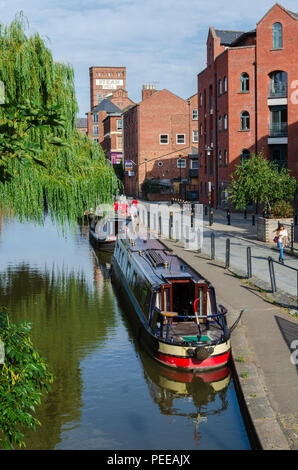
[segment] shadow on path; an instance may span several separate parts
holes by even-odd
[[[295,355],[295,348],[297,351],[298,343],[298,324],[296,324],[278,316],[275,316],[275,319],[282,335],[284,340],[286,343],[293,358],[296,357],[296,368],[298,374],[298,356],[297,352]],[[293,344],[295,341],[297,345],[293,346]],[[289,359],[290,361],[290,356]]]

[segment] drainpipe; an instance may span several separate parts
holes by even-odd
[[[218,101],[217,90],[217,76],[216,67],[215,70],[215,76],[214,97],[214,143],[215,143],[214,147],[214,152],[213,152],[215,160],[215,174],[216,180],[215,184],[216,190],[216,195],[215,208],[219,207],[218,206],[218,161],[217,157],[218,147],[218,139],[217,118],[217,114],[218,104],[217,99]]]
[[[258,116],[257,97],[257,46],[256,44],[255,51],[255,61],[253,65],[254,65],[255,81],[255,154],[259,153],[258,152]]]

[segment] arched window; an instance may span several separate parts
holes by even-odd
[[[222,118],[223,117],[219,116],[218,121],[218,129],[221,130],[222,128]]]
[[[219,163],[219,167],[222,167],[222,153],[223,152],[219,151],[219,158],[218,156]]]
[[[244,72],[245,73],[241,73],[240,78],[240,91],[243,92],[248,92],[249,90],[249,76],[248,74]]]
[[[227,167],[228,165],[228,154],[226,149],[224,152],[224,166]]]
[[[272,48],[274,49],[278,49],[282,48],[282,27],[281,23],[277,22],[273,24],[272,29]]]
[[[241,114],[240,119],[240,129],[243,130],[250,130],[250,116],[248,112],[247,111],[243,111]]]
[[[228,117],[226,113],[224,116],[224,129],[227,130],[228,126]]]
[[[270,72],[269,78],[270,76],[270,96],[273,97],[287,97],[287,73],[283,71],[275,71],[271,73]]]
[[[250,151],[248,149],[244,149],[241,151],[240,158],[240,162],[243,163],[250,158]]]

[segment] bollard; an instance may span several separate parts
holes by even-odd
[[[253,213],[252,218],[252,224],[254,227],[255,223],[255,216]]]
[[[173,212],[170,212],[169,217],[169,238],[170,240],[173,236]]]
[[[294,225],[295,224],[291,223],[291,243],[290,250],[291,248],[291,253],[294,253]]]
[[[211,259],[215,259],[215,235],[212,231],[211,236]]]
[[[212,226],[213,222],[214,213],[212,209],[209,214],[209,226]]]
[[[252,276],[252,271],[251,254],[251,248],[249,247],[247,247],[247,277],[249,280]]]
[[[225,269],[228,269],[230,266],[230,240],[229,237],[226,241],[226,260]]]
[[[205,215],[206,217],[207,215],[207,206],[204,207]]]
[[[162,224],[161,215],[159,215],[158,218],[158,236],[160,237],[162,233]]]
[[[231,225],[230,216],[230,211],[228,208],[227,213],[227,225]]]
[[[270,280],[271,281],[272,293],[276,292],[276,284],[273,260],[271,257],[268,257],[269,268]]]

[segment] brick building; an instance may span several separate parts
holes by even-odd
[[[119,165],[122,164],[122,114],[119,108],[119,112],[109,112],[103,120],[103,131],[104,139],[101,145],[106,157],[115,165]]]
[[[79,132],[83,135],[86,135],[87,133],[87,118],[77,118],[76,123],[76,127]]]
[[[121,119],[121,110],[134,103],[128,96],[126,89],[126,67],[90,67],[89,71],[90,79],[90,104],[91,108],[89,113],[87,113],[88,128],[87,132],[90,138],[99,143],[103,148],[107,158],[111,158],[112,154],[115,153],[115,158],[114,162],[118,164],[120,156],[122,157],[122,148],[119,147],[122,133],[122,128],[119,123]],[[111,117],[111,123],[104,123],[105,119],[110,115],[116,118]],[[109,136],[105,136],[105,132],[104,125],[109,128]],[[119,127],[114,129],[114,124]],[[116,112],[118,118],[114,116]]]
[[[144,85],[142,92],[142,101],[132,106],[123,111],[123,143],[125,166],[125,176],[124,181],[126,193],[132,196],[145,196],[144,187],[142,193],[142,185],[145,180],[150,187],[148,191],[151,199],[168,199],[183,189],[186,191],[197,190],[197,155],[198,135],[197,116],[198,110],[196,94],[185,100],[165,89],[157,91],[153,85]],[[195,183],[195,188],[191,188],[191,183]],[[195,170],[192,174],[189,170]]]
[[[199,164],[199,201],[206,204],[210,201],[213,206],[224,206],[231,175],[238,164],[252,154],[262,151],[266,157],[282,166],[287,166],[294,176],[298,178],[298,83],[297,76],[298,14],[289,11],[276,3],[257,24],[256,29],[249,31],[232,31],[218,30],[210,27],[207,40],[207,66],[198,76],[198,98]]]

